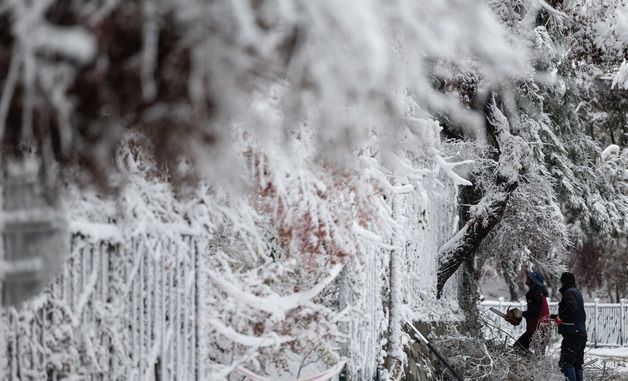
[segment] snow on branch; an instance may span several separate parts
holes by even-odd
[[[504,181],[514,183],[518,182],[520,173],[525,170],[531,151],[530,147],[525,140],[520,137],[512,135],[510,131],[510,124],[505,116],[497,106],[494,97],[487,106],[488,111],[487,118],[490,124],[495,130],[494,134],[500,153],[498,170]]]
[[[208,271],[210,279],[230,297],[235,299],[256,309],[267,312],[274,316],[282,316],[288,311],[303,305],[308,302],[317,295],[338,276],[343,266],[337,263],[330,271],[330,275],[308,291],[300,292],[285,296],[281,296],[274,293],[265,297],[259,297],[241,290],[235,285],[227,281],[214,272]]]
[[[551,14],[560,19],[570,18],[569,17],[566,13],[565,13],[553,7],[544,0],[537,0],[538,4],[544,9]]]
[[[614,144],[612,144],[605,148],[601,154],[602,161],[606,161],[613,157],[616,157],[620,155],[621,150],[619,146]]]
[[[210,318],[206,321],[215,328],[217,332],[234,342],[246,346],[253,347],[274,346],[295,340],[294,338],[289,336],[282,336],[272,333],[263,337],[259,337],[240,334],[233,329],[225,325],[217,319]]]
[[[452,181],[455,186],[463,185],[464,186],[472,186],[471,182],[465,179],[452,170],[457,166],[473,163],[473,160],[465,160],[460,162],[450,163],[446,162],[440,155],[434,153],[433,157],[438,165]]]
[[[439,248],[438,255],[437,294],[440,298],[445,283],[464,261],[468,257],[474,254],[483,240],[501,219],[512,193],[518,187],[520,175],[527,167],[527,161],[531,152],[530,148],[522,138],[510,134],[510,125],[506,117],[497,106],[494,97],[486,107],[486,117],[490,124],[489,133],[493,136],[499,151],[499,159],[495,186],[483,196],[478,204],[471,207],[469,220],[465,224],[452,238]]]
[[[411,123],[407,124],[409,129],[419,140],[424,146],[425,150],[435,163],[453,183],[456,186],[471,186],[472,183],[455,172],[453,169],[458,166],[470,164],[474,162],[473,160],[464,160],[459,162],[449,163],[441,156],[437,149],[440,143],[440,133],[443,129],[438,122],[421,118],[409,117]],[[408,165],[409,169],[413,166]]]
[[[613,77],[611,88],[616,89],[614,88],[628,90],[628,61],[624,60],[620,67],[618,71]]]

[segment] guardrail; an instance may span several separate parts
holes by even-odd
[[[598,298],[592,303],[585,303],[585,308],[587,319],[588,345],[593,347],[606,346],[611,347],[628,346],[628,300],[623,300],[619,303],[600,303]],[[518,308],[526,311],[526,302],[509,302],[502,299],[495,301],[484,301],[480,303],[481,317],[485,324],[485,336],[505,340],[508,334],[516,338],[525,331],[525,322],[515,328],[500,317],[489,310],[491,306],[505,312],[509,308]],[[549,302],[550,313],[557,313],[558,302]]]

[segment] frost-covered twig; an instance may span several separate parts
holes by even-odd
[[[240,334],[231,328],[224,325],[223,323],[216,319],[207,319],[208,323],[214,327],[218,332],[236,343],[252,347],[275,346],[295,340],[293,337],[276,335],[277,334],[269,334],[263,337],[259,337]]]
[[[446,174],[450,178],[455,186],[463,185],[461,186],[471,186],[472,184],[471,182],[463,178],[452,170],[457,166],[464,165],[473,163],[473,160],[466,160],[459,162],[453,163],[449,163],[444,160],[440,155],[434,153],[433,157],[438,165]]]
[[[252,307],[269,313],[273,316],[282,316],[288,311],[298,307],[306,303],[317,295],[328,285],[335,279],[342,269],[343,265],[335,265],[330,271],[330,275],[308,291],[298,292],[290,295],[284,296],[273,294],[263,297],[259,297],[241,290],[235,285],[223,279],[215,272],[209,271],[210,279],[228,295],[233,298]]]
[[[566,19],[570,17],[564,12],[557,9],[553,7],[544,0],[537,0],[537,1],[540,6],[551,14],[561,19]]]
[[[614,88],[628,90],[628,61],[624,60],[616,74],[613,76],[611,88],[616,89]]]

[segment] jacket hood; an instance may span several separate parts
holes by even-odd
[[[566,290],[570,288],[575,288],[576,286],[575,281],[575,277],[572,273],[568,272],[564,272],[561,276],[560,279],[562,283],[562,287],[559,290],[562,294],[564,290]]]
[[[538,290],[546,297],[548,297],[549,294],[547,289],[546,287],[541,285],[535,285],[537,284],[533,285],[532,290]]]

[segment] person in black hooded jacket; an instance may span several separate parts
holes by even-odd
[[[587,340],[586,325],[586,316],[582,294],[576,287],[575,278],[573,274],[569,272],[565,272],[560,276],[561,285],[560,292],[562,296],[558,310],[558,318],[560,319],[559,332],[563,337],[561,348],[559,364],[567,380],[572,381],[584,381],[584,374],[582,366],[584,361],[584,352]],[[550,318],[556,318],[556,315],[551,315]]]

